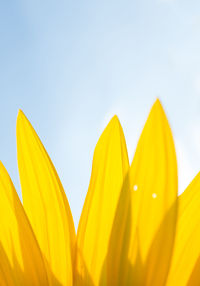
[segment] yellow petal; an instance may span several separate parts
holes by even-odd
[[[200,211],[200,173],[199,173],[184,192],[179,198],[179,207],[177,225],[177,231],[173,256],[172,262],[167,285],[172,286],[177,285],[177,281],[179,286],[186,285],[199,285],[199,275],[200,263],[199,259],[200,255]]]
[[[5,251],[4,250],[0,242],[0,285],[3,286],[16,286],[17,284],[15,280],[16,280],[10,263]]]
[[[177,207],[177,167],[175,151],[172,135],[166,116],[158,99],[156,101],[150,113],[139,141],[135,155],[130,170],[130,176],[132,192],[132,219],[133,223],[132,227],[134,236],[137,228],[138,245],[136,250],[133,244],[130,247],[130,260],[134,266],[135,260],[135,249],[140,257],[140,266],[138,271],[146,285],[163,285],[167,275],[169,267],[173,244],[176,225]],[[131,242],[134,243],[134,237],[132,237]],[[137,186],[137,190],[134,192],[135,186]]]
[[[159,101],[157,100],[152,109],[146,123],[138,144],[134,158],[131,166],[129,175],[122,191],[114,224],[108,254],[111,260],[109,267],[110,283],[115,276],[114,285],[164,285],[168,272],[174,239],[176,223],[177,205],[177,168],[175,152],[171,131],[163,110]]]
[[[135,155],[130,170],[130,176],[132,192],[132,206],[133,236],[137,228],[138,245],[136,250],[132,244],[130,248],[130,259],[131,263],[135,263],[135,249],[140,257],[140,269],[138,271],[146,285],[163,285],[167,275],[169,267],[173,244],[176,225],[177,207],[177,167],[175,151],[172,135],[168,122],[163,109],[158,99],[154,105],[150,113],[139,141]],[[134,236],[130,241],[134,243]],[[134,190],[137,185],[137,191]]]
[[[32,286],[39,285],[48,285],[47,275],[42,255],[28,220],[23,208],[12,183],[10,178],[1,162],[0,164],[0,215],[1,219],[0,228],[0,285],[7,285],[12,286],[21,285],[19,286],[28,285]]]
[[[121,188],[129,167],[126,145],[122,129],[117,117],[115,115],[104,131],[99,140],[95,149],[93,160],[92,173],[89,187],[82,213],[78,229],[77,240],[76,280],[76,285],[104,285],[108,285],[106,281],[106,256],[113,222]]]
[[[129,172],[125,178],[122,186],[115,216],[110,237],[108,250],[107,255],[107,285],[119,286],[124,285],[139,285],[131,283],[126,278],[129,268],[132,270],[129,261],[128,255],[130,243],[130,234],[132,225],[131,224],[131,197],[129,177]],[[99,284],[103,286],[105,284]]]
[[[171,131],[166,117],[159,101],[157,100],[150,113],[139,141],[129,174],[126,179],[123,186],[113,226],[108,253],[109,260],[108,269],[108,278],[110,285],[164,285],[168,272],[173,245],[176,225],[177,205],[177,169],[175,151]]]
[[[22,112],[20,110],[17,120],[17,147],[18,163],[23,199],[23,204],[36,236],[43,254],[48,262],[55,277],[61,285],[72,285],[73,281],[73,276],[72,267],[74,256],[75,233],[73,221],[69,205],[62,186],[55,169],[50,159],[39,138],[30,123]]]

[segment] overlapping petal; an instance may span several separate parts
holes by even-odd
[[[26,215],[9,176],[1,162],[0,165],[0,212],[1,216],[0,225],[0,285],[16,286],[27,285],[33,286],[38,285],[42,285],[46,286],[49,285],[45,266],[41,252]]]
[[[134,252],[137,251],[137,256],[140,256],[141,263],[145,265],[137,270],[139,274],[139,279],[146,285],[164,285],[168,273],[173,246],[176,228],[178,179],[177,174],[177,166],[175,150],[171,131],[163,109],[159,101],[157,99],[148,118],[139,141],[135,155],[131,166],[130,177],[132,191],[132,236],[130,248],[130,259],[132,264],[138,267]],[[138,241],[137,248],[134,247],[134,237],[138,236]],[[134,191],[134,186],[137,186],[137,191]]]
[[[199,173],[184,192],[179,198],[179,205],[178,218],[174,251],[171,267],[167,283],[168,286],[172,286],[177,285],[177,280],[180,286],[189,285],[199,285],[200,281],[199,275],[200,265],[199,259],[200,255],[200,173]]]
[[[23,203],[24,207],[32,226],[42,252],[53,274],[53,276],[49,273],[51,284],[55,286],[55,278],[59,286],[60,285],[73,285],[73,267],[74,255],[75,233],[73,221],[69,205],[62,186],[54,167],[39,138],[30,123],[25,116],[21,110],[18,115],[17,124],[17,147],[18,163],[23,199]]]
[[[107,282],[107,258],[106,258],[112,226],[122,185],[129,168],[129,165],[125,140],[121,126],[117,117],[115,116],[110,122],[99,139],[94,153],[92,171],[90,183],[86,199],[79,224],[77,236],[77,247],[76,274],[76,285],[109,285]]]
[[[0,213],[1,217],[0,232],[0,286],[25,286],[29,285],[56,286],[84,286],[159,285],[165,285],[169,286],[178,285],[199,285],[200,257],[200,173],[196,177],[183,194],[177,200],[177,168],[175,150],[171,131],[166,116],[160,103],[157,99],[150,113],[140,138],[132,164],[129,164],[124,134],[118,119],[115,115],[102,134],[95,149],[90,184],[81,217],[76,238],[73,221],[69,205],[59,178],[51,161],[35,131],[23,113],[19,112],[17,123],[17,143],[18,161],[23,198],[24,210],[8,174],[0,162]]]
[[[116,281],[111,285],[164,285],[170,265],[176,226],[177,204],[177,168],[175,152],[171,131],[160,102],[157,100],[151,111],[139,141],[137,148],[130,170],[129,177],[122,190],[121,198],[113,227],[113,235],[111,236],[110,249],[114,242],[115,248],[109,254],[111,260],[109,273],[111,282],[114,276]],[[118,236],[120,237],[116,244],[115,240]],[[121,224],[125,227],[120,228]]]

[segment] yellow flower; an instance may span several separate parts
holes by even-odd
[[[177,165],[174,144],[169,124],[159,101],[157,99],[150,113],[139,141],[133,162],[129,164],[125,140],[122,128],[117,117],[113,117],[101,136],[95,149],[90,184],[76,235],[71,211],[61,183],[54,167],[38,136],[22,111],[19,112],[17,122],[17,151],[19,171],[23,198],[23,207],[19,199],[9,176],[1,162],[0,170],[0,285],[4,286],[72,286],[153,285],[165,285],[169,286],[186,285],[199,285],[200,255],[200,175],[197,176],[181,196],[177,197]]]

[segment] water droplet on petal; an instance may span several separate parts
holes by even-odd
[[[134,185],[133,188],[134,191],[137,191],[138,190],[138,186],[136,185]]]
[[[155,193],[153,193],[152,196],[154,199],[157,198],[157,194]]]

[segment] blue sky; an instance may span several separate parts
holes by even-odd
[[[0,158],[8,170],[19,193],[20,187],[17,167],[15,130],[17,113],[19,108],[23,110],[37,131],[54,163],[63,184],[70,203],[76,226],[79,218],[89,182],[94,147],[103,129],[114,114],[118,115],[124,129],[131,161],[141,131],[150,109],[156,97],[160,98],[168,116],[173,132],[176,145],[179,166],[179,192],[183,190],[200,168],[200,2],[192,0],[140,0],[130,1],[126,0],[78,1],[42,1],[9,0],[0,2],[0,130],[1,134],[0,147]]]

